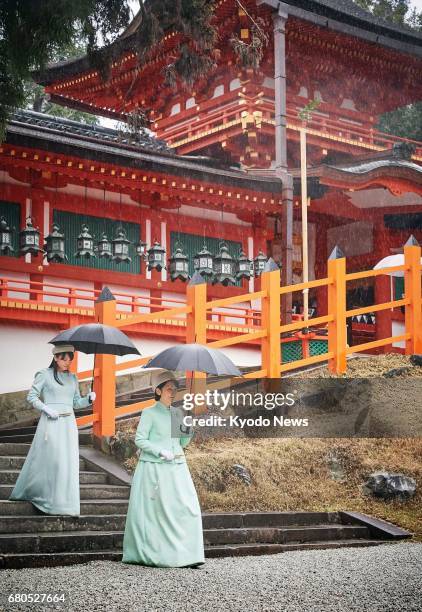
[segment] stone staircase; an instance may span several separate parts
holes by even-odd
[[[0,568],[15,568],[64,565],[87,562],[91,560],[120,560],[130,487],[130,479],[112,459],[89,447],[80,446],[80,473],[81,517],[44,515],[29,502],[7,501],[30,446],[21,442],[0,442]],[[204,541],[206,557],[268,554],[296,550],[378,545],[410,537],[410,533],[389,523],[359,513],[347,512],[256,512],[242,513],[221,513],[203,514]]]

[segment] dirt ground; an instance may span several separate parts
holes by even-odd
[[[422,541],[422,437],[304,438],[224,438],[203,440],[198,437],[192,441],[185,451],[203,512],[288,510],[331,511],[339,510],[360,511],[389,521],[413,532],[415,540]],[[381,386],[383,381],[396,381],[401,390],[399,400],[412,406],[412,413],[421,422],[422,396],[409,398],[409,384],[422,376],[422,368],[412,365],[406,356],[391,354],[382,356],[357,358],[349,361],[345,378],[379,378]],[[368,496],[362,487],[370,473],[380,470],[403,473],[415,479],[417,484],[416,495],[409,501],[385,501]],[[122,435],[133,438],[139,418],[119,425]],[[232,468],[236,464],[242,464],[249,472],[252,479],[249,485],[240,479]],[[325,368],[301,374],[303,378],[332,377]],[[136,466],[137,457],[133,456],[123,464],[130,472]],[[393,378],[383,377],[385,372],[400,369]],[[400,410],[392,410],[391,414],[399,414]]]

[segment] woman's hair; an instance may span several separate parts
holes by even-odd
[[[167,382],[170,382],[170,380],[168,380],[164,382],[157,386],[154,392],[154,397],[155,401],[159,401],[161,398],[161,394],[157,394],[156,390],[159,389],[163,390],[162,389]],[[176,381],[173,381],[171,378],[171,382],[174,382],[176,385],[176,389],[178,385]]]
[[[47,367],[52,368],[53,368],[54,372],[54,378],[58,384],[62,385],[63,387],[63,384],[59,379],[57,374],[58,370],[57,365],[57,361],[53,358],[49,366]],[[65,356],[67,354],[71,356],[71,359],[73,359],[74,353],[72,352],[68,352],[66,353],[61,353],[55,354],[59,357]]]

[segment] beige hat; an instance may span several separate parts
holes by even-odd
[[[52,351],[53,355],[55,355],[61,353],[65,353],[70,352],[74,353],[75,349],[73,345],[68,344],[64,344],[62,345],[57,345],[53,346]]]
[[[170,370],[165,370],[158,372],[153,372],[151,375],[151,385],[153,392],[160,385],[166,382],[171,380],[177,382],[175,375]]]

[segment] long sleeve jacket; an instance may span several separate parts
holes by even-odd
[[[60,413],[65,413],[76,408],[82,408],[87,407],[90,403],[87,397],[81,397],[79,389],[79,383],[75,374],[71,373],[58,373],[58,378],[64,385],[59,385],[54,378],[54,373],[53,368],[45,368],[36,373],[32,386],[27,396],[27,401],[35,408],[41,411],[45,405],[50,406]]]
[[[170,463],[160,456],[160,451],[164,449],[170,451],[175,455],[175,459],[171,462],[181,463],[186,462],[183,448],[187,446],[192,438],[193,434],[177,437],[180,432],[179,426],[183,423],[183,410],[173,407],[168,408],[160,402],[156,402],[154,406],[144,409],[142,412],[139,424],[136,432],[135,441],[136,446],[142,450],[140,461],[146,461],[162,463]]]

